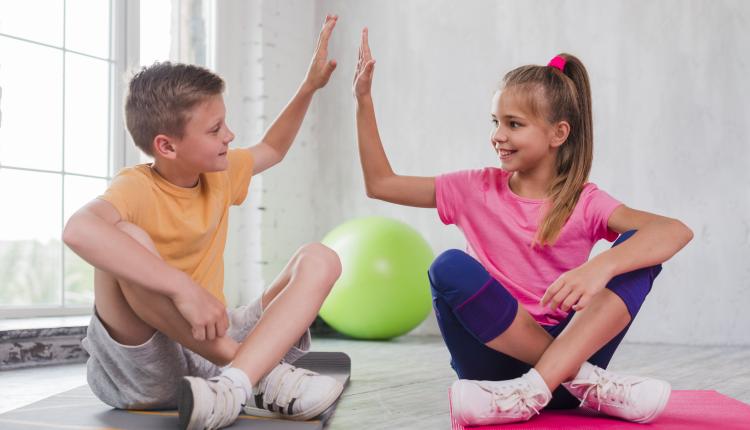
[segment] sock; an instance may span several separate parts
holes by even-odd
[[[531,368],[526,375],[528,379],[538,391],[545,394],[548,403],[552,396],[552,395],[546,383],[539,373],[533,368]]]
[[[250,381],[246,373],[238,368],[228,366],[223,369],[220,375],[230,380],[236,387],[240,388],[244,391],[246,395],[246,400],[242,403],[246,403],[248,399],[252,398],[252,386]]]
[[[589,376],[596,366],[595,366],[590,363],[586,361],[581,366],[578,372],[573,378],[570,382],[574,380],[584,380],[588,379]]]

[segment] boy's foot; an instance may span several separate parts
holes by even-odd
[[[193,377],[185,377],[181,380],[178,409],[179,417],[179,426],[181,430],[210,430],[219,429],[231,425],[237,418],[241,410],[246,397],[244,390],[234,385],[228,378],[220,376],[209,379]]]
[[[529,372],[518,378],[502,381],[456,380],[451,387],[451,404],[454,418],[462,425],[480,425],[499,424],[525,421],[537,414],[548,404],[552,396],[545,382],[535,370],[531,368]]]
[[[668,382],[656,379],[624,375],[618,375],[586,362],[574,379],[563,384],[568,391],[581,401],[581,405],[597,410],[608,415],[639,423],[646,423],[656,419],[663,411],[671,394],[671,387]]]
[[[318,416],[334,403],[343,390],[343,385],[335,379],[329,376],[323,375],[282,362],[253,387],[253,396],[244,407],[244,412],[249,415],[271,417],[277,417],[295,420],[307,420]]]

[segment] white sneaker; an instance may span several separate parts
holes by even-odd
[[[534,368],[521,377],[504,381],[456,380],[451,387],[451,404],[454,418],[462,425],[480,425],[499,424],[525,421],[538,414],[551,400],[552,395],[544,381]]]
[[[335,379],[329,376],[320,374],[282,362],[253,387],[253,396],[244,407],[244,412],[249,415],[282,418],[297,420],[308,420],[319,415],[335,402],[343,390],[343,385]]]
[[[573,380],[562,384],[572,394],[581,401],[581,406],[592,408],[608,415],[639,423],[647,423],[655,419],[663,412],[671,393],[671,387],[668,382],[656,379],[634,376],[618,375],[586,362]]]
[[[179,405],[178,403],[179,425],[180,430],[210,430],[219,429],[231,425],[238,417],[246,398],[245,391],[236,386],[227,378],[219,376],[209,379],[194,377],[184,377],[180,384]]]

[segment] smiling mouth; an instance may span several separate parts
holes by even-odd
[[[517,150],[512,150],[496,148],[498,154],[500,159],[503,160],[510,158],[513,154],[517,152]]]
[[[494,147],[501,159],[504,159],[509,157],[516,152],[517,152],[517,150],[513,150],[500,148],[500,144],[495,144]]]

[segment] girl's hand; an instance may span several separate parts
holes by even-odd
[[[366,97],[370,95],[373,74],[375,61],[372,57],[368,41],[368,29],[364,28],[362,31],[361,46],[360,44],[359,55],[353,82],[353,91],[356,98]]]
[[[611,278],[606,270],[597,263],[597,260],[591,260],[577,268],[563,274],[554,282],[549,286],[540,302],[544,306],[549,305],[552,310],[559,308],[566,312],[570,310],[579,311],[585,308],[588,304],[593,296],[599,292],[604,288]]]
[[[321,88],[326,85],[337,64],[335,60],[328,60],[328,44],[329,40],[338,18],[336,15],[327,15],[318,39],[318,43],[305,79],[305,84],[316,90]]]

